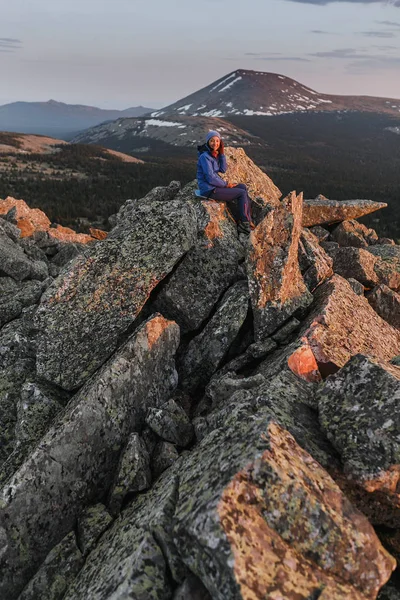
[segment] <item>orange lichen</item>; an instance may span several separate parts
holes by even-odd
[[[270,423],[267,435],[270,447],[258,461],[237,474],[225,489],[218,507],[221,525],[230,544],[234,560],[233,569],[243,600],[300,600],[308,598],[315,592],[323,600],[360,600],[375,597],[380,587],[386,582],[395,566],[395,561],[381,545],[368,521],[347,502],[338,487],[320,465],[298,446],[291,435],[275,423]],[[327,532],[324,543],[326,549],[319,547],[315,561],[308,558],[315,555],[314,529],[308,517],[320,512],[332,523],[333,533]],[[275,474],[264,487],[259,485],[264,463],[266,470]],[[284,537],[271,525],[279,521],[285,532]],[[252,472],[258,473],[253,481]],[[289,502],[293,507],[286,511]]]
[[[309,382],[318,382],[322,380],[315,357],[311,349],[308,345],[304,345],[296,349],[288,359],[288,365],[292,372],[299,377]],[[305,344],[306,344],[306,340],[304,340]]]
[[[156,344],[163,333],[171,324],[174,324],[174,322],[166,319],[160,315],[161,316],[156,316],[152,319],[146,324],[146,330],[149,348],[151,350],[155,344]]]

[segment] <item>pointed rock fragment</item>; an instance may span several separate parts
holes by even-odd
[[[362,216],[369,214],[379,209],[387,207],[387,203],[376,202],[365,199],[348,200],[340,201],[317,197],[316,199],[304,199],[303,222],[303,227],[311,227],[317,225],[326,225],[351,219],[357,219]]]
[[[251,234],[247,259],[247,267],[250,295],[254,314],[256,339],[261,340],[272,333],[299,309],[307,307],[312,302],[312,297],[305,284],[301,275],[298,260],[298,248],[301,231],[302,207],[302,195],[297,196],[294,191],[278,206],[273,208]]]
[[[308,288],[311,292],[323,281],[333,274],[333,260],[319,244],[318,238],[306,228],[303,228],[300,240],[299,257],[300,266],[304,281]]]

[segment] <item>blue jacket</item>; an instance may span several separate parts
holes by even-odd
[[[202,195],[207,195],[217,187],[227,187],[227,183],[217,174],[220,172],[225,173],[227,169],[227,164],[225,154],[219,155],[217,159],[212,156],[211,151],[205,144],[204,146],[198,147],[199,155],[197,166],[197,174],[198,186]]]

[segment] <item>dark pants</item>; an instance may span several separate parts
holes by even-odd
[[[239,184],[232,188],[223,188],[217,187],[208,197],[214,200],[226,202],[236,220],[251,222],[251,200],[248,195],[246,184]]]

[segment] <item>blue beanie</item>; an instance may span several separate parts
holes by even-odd
[[[221,134],[220,136],[219,132],[211,130],[212,131],[209,131],[206,137],[206,143],[208,143],[211,138],[214,137],[219,137],[217,138],[221,139]]]

